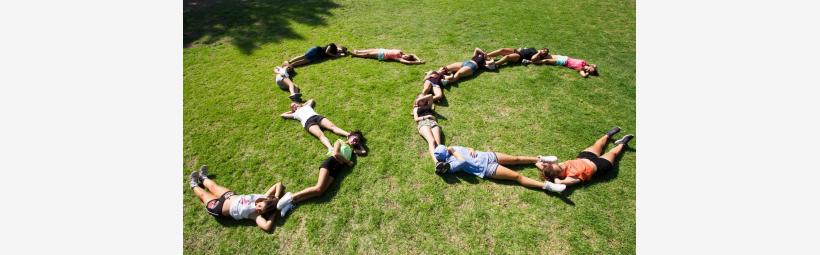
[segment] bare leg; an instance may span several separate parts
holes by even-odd
[[[613,148],[609,151],[603,155],[601,157],[607,160],[614,165],[615,161],[615,159],[622,151],[625,145],[626,144],[619,144]]]
[[[471,69],[468,67],[464,67],[460,69],[450,78],[449,82],[455,82],[464,77],[467,77],[472,75],[473,73],[472,69]]]
[[[594,142],[596,143],[591,146],[583,150],[593,153],[598,156],[600,156],[609,138],[608,134],[603,136]]]
[[[439,101],[442,97],[443,99],[443,90],[439,87],[434,87],[432,88],[433,92],[433,101]]]
[[[309,133],[318,138],[322,144],[326,146],[328,150],[332,150],[333,146],[332,145],[328,139],[323,133],[319,125],[313,125],[308,128]]]
[[[295,85],[297,84],[293,83],[291,79],[286,77],[284,77],[282,81],[288,86],[289,91],[291,95],[298,93],[299,93],[299,88]]]
[[[428,144],[428,150],[434,162],[436,162],[434,154],[434,151],[437,144],[430,127],[428,126],[421,126],[418,131],[424,138]]]
[[[356,50],[352,52],[351,51],[351,55],[354,57],[369,58],[376,58],[378,53],[378,49],[366,49],[362,50]]]
[[[319,176],[316,185],[306,188],[303,190],[298,192],[293,195],[292,203],[297,203],[323,194],[334,180],[334,178],[329,175],[329,171],[325,168],[321,168],[319,172]]]
[[[537,157],[519,156],[514,156],[496,152],[496,155],[498,163],[501,164],[505,165],[510,164],[516,165],[521,164],[534,164],[539,161]]]
[[[510,61],[516,62],[517,61],[522,57],[518,54],[512,53],[514,54],[510,54],[503,57],[496,62],[496,65],[502,65]]]
[[[193,187],[193,191],[200,200],[202,203],[206,203],[208,201],[219,198],[206,190],[202,188],[198,187]]]
[[[503,56],[511,54],[514,54],[515,49],[513,48],[503,48],[496,50],[489,53],[487,55],[488,58],[492,58],[498,56]]]
[[[442,144],[441,139],[441,128],[440,126],[436,126],[431,129],[433,136],[435,140],[436,145]]]
[[[215,196],[220,196],[226,192],[230,191],[230,190],[226,188],[215,183],[213,180],[209,179],[205,179],[203,182],[203,186],[204,186]]]
[[[329,119],[325,118],[323,118],[320,122],[321,127],[331,130],[333,132],[338,135],[346,137],[349,136],[349,133],[333,124]]]
[[[503,166],[499,165],[495,173],[491,178],[495,179],[508,180],[514,180],[523,186],[531,188],[540,189],[544,186],[544,183],[527,177],[519,174],[519,173],[509,169]]]
[[[288,62],[292,64],[294,62],[305,60],[305,55],[301,55],[297,57],[291,58]]]

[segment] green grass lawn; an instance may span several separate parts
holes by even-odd
[[[569,160],[616,124],[625,130],[615,138],[635,131],[635,2],[609,0],[586,2],[566,0],[509,2],[477,1],[257,1],[211,1],[186,1],[184,26],[184,139],[183,224],[185,253],[301,254],[306,253],[407,253],[411,254],[470,253],[616,254],[635,253],[636,150],[627,150],[614,173],[572,189],[563,197],[521,187],[515,183],[478,179],[463,174],[436,176],[424,142],[410,114],[412,98],[420,91],[422,74],[439,66],[468,59],[476,46],[489,51],[503,47],[549,47],[552,53],[581,58],[598,65],[602,76],[585,79],[567,68],[546,66],[508,66],[496,72],[483,72],[444,91],[449,105],[437,107],[447,144],[521,155],[551,154]],[[278,115],[288,109],[288,93],[274,85],[273,67],[315,45],[322,45],[332,41],[353,48],[399,48],[422,57],[428,64],[413,66],[348,57],[299,68],[293,80],[301,87],[305,99],[315,98],[317,111],[348,131],[360,128],[368,139],[369,156],[358,158],[357,164],[332,185],[324,196],[299,205],[288,218],[278,221],[274,234],[265,234],[252,223],[220,223],[207,214],[186,183],[188,173],[207,163],[215,181],[241,194],[263,192],[275,182],[283,182],[291,192],[315,184],[325,148],[295,120],[282,120]],[[515,168],[528,177],[538,178],[535,166]],[[326,131],[331,141],[339,137]]]

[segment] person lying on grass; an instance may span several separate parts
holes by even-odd
[[[254,220],[258,227],[264,231],[270,233],[274,230],[274,221],[278,212],[276,205],[280,198],[282,198],[285,187],[280,183],[276,183],[263,194],[237,195],[229,189],[219,185],[208,177],[208,167],[204,164],[199,171],[195,171],[190,174],[190,179],[189,184],[195,194],[205,206],[207,212],[216,218],[232,218],[236,220],[242,220],[247,219]]]
[[[441,72],[447,69],[443,66],[442,69],[438,71],[431,71],[426,74],[423,80],[423,86],[421,94],[425,95],[432,94],[432,101],[439,101],[443,96],[443,91],[441,87],[442,85],[442,80],[444,76]]]
[[[585,149],[579,153],[576,159],[569,160],[559,163],[554,156],[548,159],[544,158],[536,164],[540,171],[540,179],[549,181],[552,180],[557,184],[573,185],[584,181],[588,181],[595,176],[599,176],[609,171],[613,166],[617,157],[628,144],[628,143],[635,135],[629,134],[614,142],[616,146],[608,152],[602,155],[601,154],[607,143],[612,136],[620,131],[620,127],[615,127],[597,140],[593,145]]]
[[[532,61],[533,64],[546,64],[560,66],[564,66],[579,72],[582,77],[586,78],[590,75],[598,76],[597,65],[593,64],[589,64],[584,60],[571,58],[566,56],[560,55],[548,55],[539,60]]]
[[[491,59],[497,67],[508,62],[526,64],[532,62],[541,60],[544,56],[549,56],[549,48],[543,48],[540,50],[531,47],[529,48],[502,48],[491,52],[487,54],[487,58]],[[497,56],[503,56],[498,60],[493,60]]]
[[[413,115],[414,119],[418,124],[418,133],[428,142],[428,149],[432,159],[436,162],[434,151],[437,145],[441,144],[441,128],[436,121],[433,110],[433,96],[429,95],[420,94],[414,102]]]
[[[378,49],[371,49],[355,50],[351,52],[351,56],[355,57],[366,58],[372,58],[377,59],[381,61],[398,61],[404,64],[424,64],[424,62],[415,55],[411,54],[406,54],[398,49],[388,49],[380,48]]]
[[[507,165],[534,164],[538,162],[540,157],[514,156],[496,152],[485,152],[477,151],[472,148],[457,146],[446,147],[443,145],[439,145],[435,148],[434,155],[437,161],[436,166],[436,173],[441,174],[447,173],[464,172],[472,174],[482,178],[489,178],[503,180],[513,180],[526,187],[536,189],[541,189],[557,193],[559,193],[565,189],[565,185],[553,183],[549,181],[537,181],[522,175],[504,166]]]
[[[349,137],[350,133],[338,127],[328,119],[316,113],[313,108],[315,101],[311,99],[302,104],[295,103],[291,103],[290,107],[290,111],[281,114],[280,116],[285,119],[292,119],[299,120],[306,131],[318,138],[323,145],[325,145],[329,152],[333,150],[333,146],[323,132],[323,129],[328,129],[340,136]],[[357,154],[361,154],[365,153],[363,148],[356,143],[351,145],[356,146]]]
[[[347,48],[342,46],[338,46],[334,43],[331,43],[323,47],[315,46],[307,50],[305,54],[285,61],[283,64],[283,67],[290,69],[300,66],[306,65],[312,63],[328,58],[336,58],[345,56],[347,53]]]
[[[446,75],[443,80],[443,84],[453,83],[458,81],[459,79],[473,75],[481,68],[486,68],[491,70],[495,70],[495,63],[488,59],[486,53],[479,48],[475,48],[473,57],[469,60],[453,63],[441,68],[438,72],[443,73],[446,69],[446,73],[451,75]]]
[[[275,67],[276,77],[276,83],[280,89],[285,90],[290,92],[289,98],[294,102],[298,103],[302,102],[300,90],[296,85],[290,78],[290,76],[286,68],[279,67]]]
[[[352,131],[348,137],[347,141],[337,140],[334,144],[332,153],[323,162],[319,170],[319,174],[317,182],[314,186],[306,188],[296,193],[287,192],[278,202],[276,208],[281,211],[281,216],[283,217],[294,208],[296,204],[308,199],[322,195],[333,182],[338,177],[342,167],[350,167],[354,164],[352,158],[355,151],[350,147],[364,142],[364,137],[360,131]]]

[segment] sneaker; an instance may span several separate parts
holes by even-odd
[[[285,205],[283,209],[280,210],[280,215],[281,217],[285,217],[288,213],[290,211],[295,207],[293,204],[289,203]]]
[[[495,63],[493,62],[494,63],[487,64],[487,68],[490,70],[495,70],[497,67]]]
[[[522,64],[526,65],[530,63],[532,61],[525,59],[523,59],[522,62]]]
[[[614,127],[614,128],[606,133],[607,136],[611,137],[621,131],[620,127]]]
[[[199,171],[198,170],[198,175],[201,180],[209,179],[208,165],[202,165]]]
[[[539,154],[538,159],[539,161],[545,163],[554,163],[558,161],[558,158],[555,156],[540,156]]]
[[[276,67],[275,68],[275,73],[279,74],[285,77],[287,77],[287,73],[286,69],[278,66]]]
[[[565,190],[566,189],[566,185],[564,184],[557,184],[547,181],[546,180],[544,187],[545,190],[557,193],[559,193]]]
[[[201,180],[199,177],[198,172],[195,171],[190,174],[190,177],[189,184],[191,188],[198,187],[202,186],[201,185]]]
[[[287,192],[278,202],[277,204],[277,208],[278,210],[282,210],[286,205],[291,204],[293,195],[291,192]]]
[[[633,137],[634,139],[634,135],[630,134],[623,137],[622,138],[615,141],[614,144],[623,144],[628,145],[628,143]]]
[[[302,101],[301,97],[301,93],[296,93],[289,96],[289,98],[294,102],[296,102],[301,103]]]

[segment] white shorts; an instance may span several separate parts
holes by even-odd
[[[283,75],[279,74],[277,74],[276,77],[276,83],[280,88],[281,89],[285,90],[289,90],[288,85],[283,82],[284,78]]]

